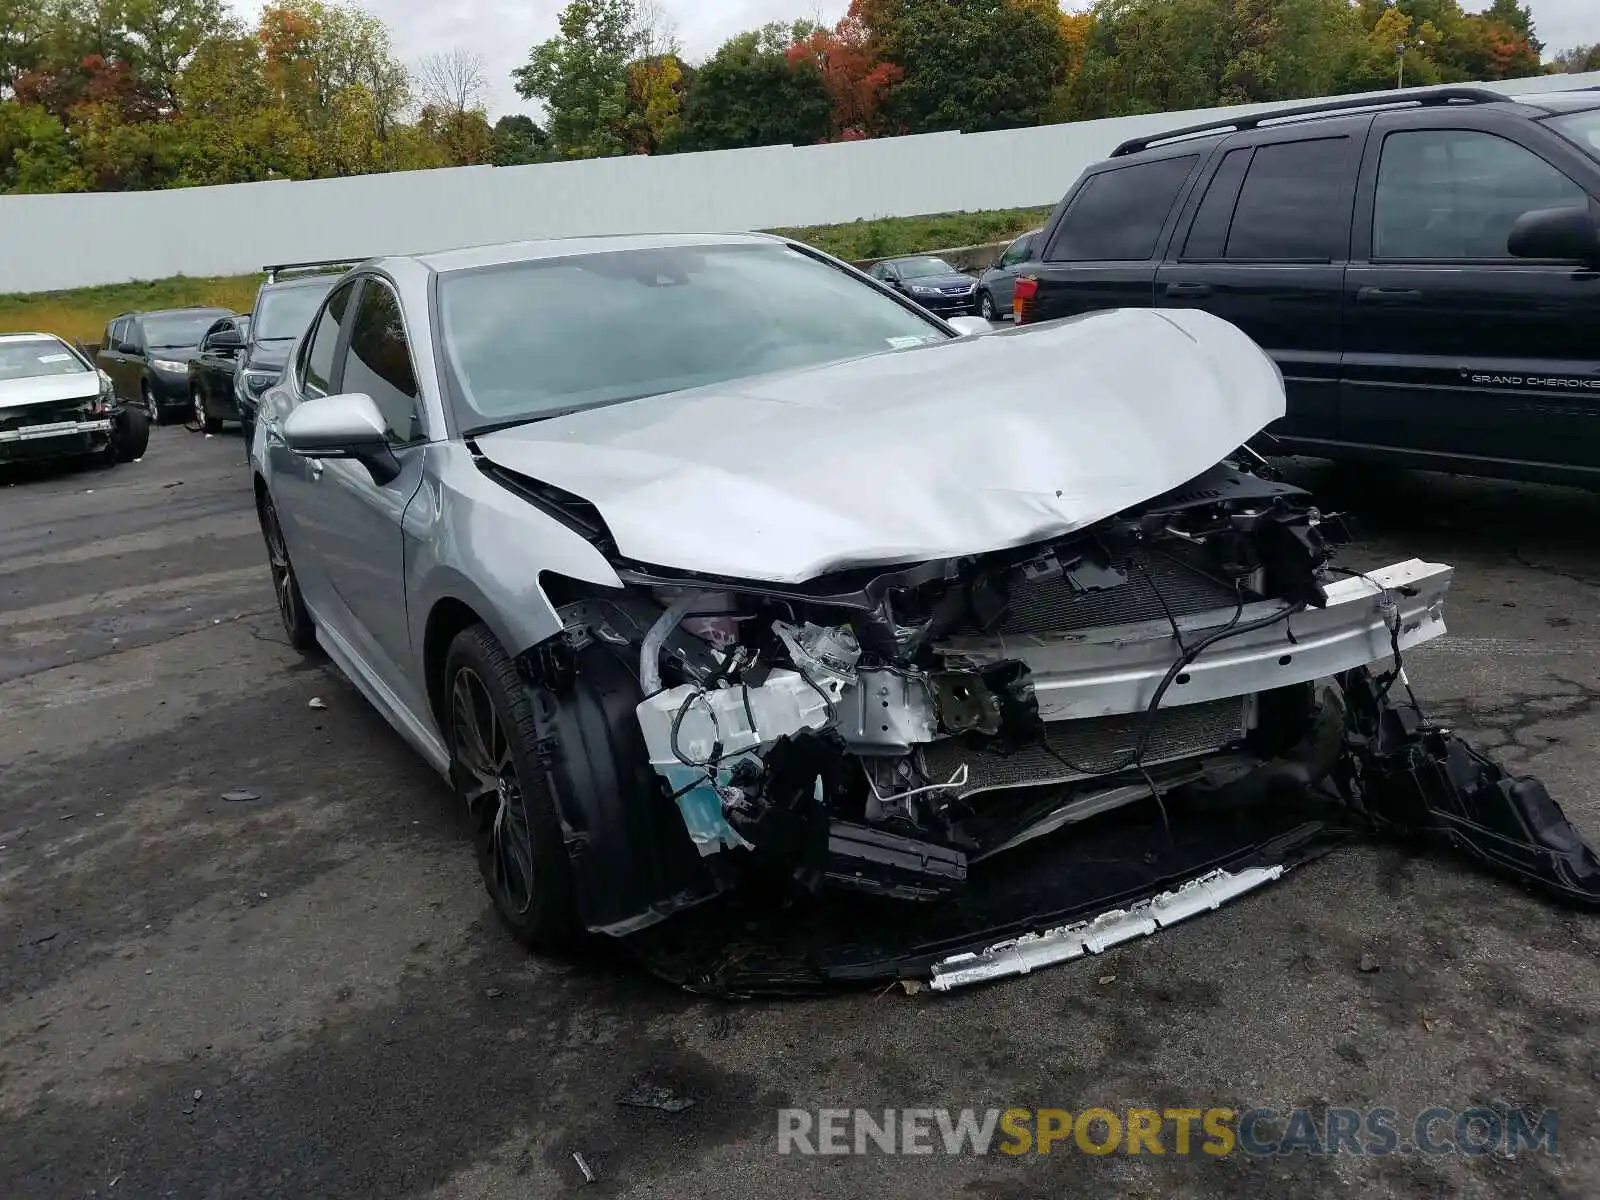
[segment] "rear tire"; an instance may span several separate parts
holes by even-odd
[[[451,644],[444,667],[445,730],[451,755],[451,781],[472,822],[479,868],[498,916],[518,941],[537,953],[569,948],[577,934],[571,870],[546,762],[554,751],[541,750],[541,734],[551,738],[549,716],[562,701],[551,693],[524,684],[510,656],[486,626],[479,624],[462,631]]]
[[[112,439],[115,459],[119,462],[130,462],[141,458],[147,450],[150,433],[150,423],[148,415],[144,410],[126,406],[114,422]]]
[[[318,648],[315,625],[304,603],[271,498],[265,494],[259,502],[258,516],[267,548],[274,589],[281,621],[292,647],[304,654],[313,654]]]
[[[191,395],[195,422],[205,433],[212,434],[220,433],[223,428],[223,421],[208,414],[205,407],[203,389],[197,386],[192,389]]]

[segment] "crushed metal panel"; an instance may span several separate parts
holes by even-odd
[[[1236,873],[1218,870],[1127,910],[1113,910],[1086,922],[1024,935],[977,952],[954,955],[932,966],[930,986],[940,992],[969,984],[1025,974],[1091,953],[1098,954],[1122,942],[1151,934],[1201,912],[1214,910],[1224,903],[1283,876],[1283,865],[1249,869]]]

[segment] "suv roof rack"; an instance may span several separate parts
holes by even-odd
[[[1486,88],[1466,86],[1446,86],[1417,90],[1413,93],[1395,92],[1279,109],[1253,115],[1222,119],[1126,140],[1113,150],[1110,157],[1118,157],[1139,152],[1157,144],[1184,139],[1206,133],[1255,129],[1267,123],[1375,108],[1443,105],[1457,103],[1511,103],[1511,97]]]
[[[362,258],[344,258],[342,259],[311,261],[268,265],[263,268],[268,284],[276,282],[283,273],[313,273],[334,267],[350,268],[366,260]]]

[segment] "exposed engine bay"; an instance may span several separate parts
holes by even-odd
[[[963,911],[961,934],[917,934],[918,951],[887,950],[872,961],[882,970],[931,972],[936,988],[996,977],[1096,949],[1094,928],[1150,929],[1277,877],[1299,852],[1359,829],[1437,834],[1437,811],[1455,802],[1457,823],[1444,839],[1468,850],[1480,824],[1523,839],[1521,850],[1478,846],[1478,856],[1537,884],[1562,875],[1569,900],[1600,896],[1600,864],[1540,788],[1536,797],[1423,721],[1403,670],[1405,652],[1445,633],[1443,606],[1452,568],[1415,559],[1360,573],[1334,563],[1344,524],[1244,452],[1185,485],[1087,529],[1052,541],[962,558],[842,572],[799,585],[720,580],[622,563],[623,595],[579,598],[561,609],[569,655],[615,657],[638,682],[632,708],[659,799],[675,807],[695,860],[662,870],[646,906],[622,905],[590,927],[627,935],[748,881],[782,897],[852,892],[881,911]],[[967,894],[987,860],[1027,850],[1042,880],[1068,875],[1089,888],[1070,902],[1041,901],[973,922],[983,904]],[[1132,847],[1154,837],[1169,849],[1192,831],[1193,859],[1138,849],[1148,865],[1096,890],[1065,856],[1054,871],[1039,844],[1070,845],[1080,826],[1087,840]],[[748,956],[733,978],[699,962],[675,974],[710,990],[761,990]],[[990,944],[983,937],[1020,919],[1033,931],[1050,915],[1084,920]],[[1142,896],[1137,914],[1093,908],[1098,899]],[[871,976],[874,970],[855,959],[833,977]],[[1106,816],[1120,811],[1132,822],[1119,834]],[[1317,796],[1311,815],[1293,806]]]

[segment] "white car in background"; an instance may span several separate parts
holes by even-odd
[[[0,463],[78,458],[100,459],[108,464],[135,459],[143,454],[150,434],[144,413],[125,409],[117,403],[110,377],[96,368],[85,355],[60,338],[43,332],[0,335]]]

